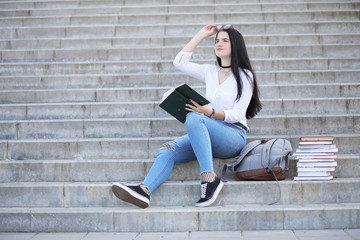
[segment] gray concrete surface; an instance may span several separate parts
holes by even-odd
[[[205,240],[216,240],[220,239],[225,240],[259,240],[266,239],[289,240],[358,240],[360,239],[360,229],[335,229],[331,230],[287,230],[265,231],[217,231],[195,232],[158,232],[146,233],[124,232],[97,232],[65,233],[17,233],[13,232],[5,233],[0,233],[0,240],[42,240],[55,239],[78,240],[160,240]]]

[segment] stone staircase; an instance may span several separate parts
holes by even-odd
[[[26,0],[6,1],[0,0],[0,231],[132,231],[137,232],[162,231],[245,230],[360,228],[360,60],[360,1],[334,0],[309,1],[305,0],[288,1],[276,0],[251,1],[247,0],[190,1],[186,0],[102,0]],[[167,89],[185,81],[204,94],[204,85],[182,74],[173,67],[172,58],[202,26],[209,23],[224,24],[231,23],[243,33],[257,74],[264,108],[258,116],[249,122],[251,130],[249,140],[272,137],[287,138],[296,149],[301,135],[334,135],[339,148],[338,167],[333,181],[303,182],[293,181],[295,162],[291,162],[287,180],[280,182],[282,197],[278,204],[269,206],[278,196],[277,184],[273,182],[257,182],[237,181],[230,175],[216,205],[208,208],[194,208],[200,194],[199,179],[199,168],[196,162],[176,165],[171,178],[153,194],[150,208],[140,210],[113,197],[110,187],[112,182],[138,183],[142,180],[154,161],[159,147],[165,142],[185,133],[185,127],[158,107],[162,95]],[[194,54],[194,59],[199,62],[214,63],[213,38],[201,44]],[[223,164],[235,159],[214,159],[216,170],[219,175]]]

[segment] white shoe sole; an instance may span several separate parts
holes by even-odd
[[[116,183],[112,185],[112,190],[116,197],[124,201],[132,204],[137,206],[141,208],[145,208],[149,207],[150,203],[149,199],[148,199],[135,191],[122,184],[121,184]]]
[[[196,203],[195,207],[205,207],[209,206],[215,202],[224,185],[222,181],[220,180],[219,186],[217,188],[212,197],[213,198],[211,198],[207,201],[206,202]]]

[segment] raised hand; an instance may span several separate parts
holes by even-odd
[[[202,28],[198,33],[198,35],[199,35],[204,38],[207,38],[215,34],[217,31],[216,25],[212,24],[208,25],[207,25]]]
[[[210,37],[210,36],[215,34],[217,32],[216,25],[212,24],[211,24],[203,27],[188,43],[182,50],[185,52],[193,52],[195,49],[200,43],[202,41],[206,38]]]

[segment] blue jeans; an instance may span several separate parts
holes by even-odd
[[[217,158],[229,158],[237,156],[246,143],[246,138],[247,134],[245,130],[238,126],[233,124],[227,123],[221,120],[211,119],[204,115],[197,113],[191,112],[187,114],[186,121],[186,126],[188,134],[167,143],[160,148],[159,153],[155,161],[142,184],[148,187],[150,194],[164,182],[167,180],[171,173],[175,163],[182,163],[192,161],[196,159],[198,160],[200,167],[201,173],[208,172],[214,172],[213,163],[213,156]]]

